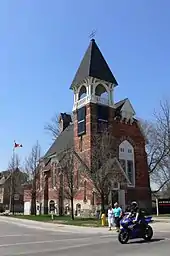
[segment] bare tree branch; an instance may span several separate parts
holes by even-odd
[[[36,184],[40,182],[40,179],[39,174],[40,176],[39,168],[39,164],[41,155],[41,151],[40,146],[38,142],[35,142],[37,143],[33,146],[29,156],[26,158],[25,163],[25,170],[29,178],[29,183],[31,183],[31,194],[32,198],[31,207],[31,213],[32,215],[36,215],[36,208],[37,186],[39,186],[40,185]]]
[[[92,147],[93,149],[91,159],[92,164],[89,168],[86,163],[85,165],[86,159],[84,159],[84,166],[86,174],[92,182],[94,186],[98,196],[101,202],[102,210],[104,210],[104,208],[107,203],[109,194],[113,188],[113,184],[116,183],[126,183],[125,178],[125,177],[122,172],[121,174],[120,168],[117,164],[115,160],[116,158],[116,154],[115,147],[116,143],[115,139],[108,131],[104,131],[104,132],[100,134],[96,134],[92,139]]]
[[[61,114],[59,114],[55,113],[53,117],[51,118],[50,122],[47,123],[44,127],[44,128],[49,134],[54,141],[58,136],[59,136],[63,129],[61,119]],[[73,114],[71,113],[69,113],[66,115],[70,115],[72,120],[73,120]]]
[[[169,181],[170,177],[170,103],[168,100],[164,100],[166,101],[160,103],[160,109],[158,112],[154,112],[155,119],[155,123],[143,122],[142,124],[142,128],[144,132],[147,139],[148,144],[147,142],[146,148],[148,156],[148,162],[150,177],[152,181],[157,184],[159,188],[156,190],[157,192],[161,190]],[[155,191],[153,192],[156,193]]]
[[[60,115],[59,114],[55,114],[51,119],[50,122],[47,123],[44,127],[45,130],[49,133],[53,140],[54,140],[58,137],[61,132],[61,128],[59,123],[60,119]]]
[[[74,219],[74,206],[73,202],[76,195],[79,190],[78,178],[77,173],[75,169],[75,164],[76,158],[75,160],[74,150],[71,148],[63,152],[59,162],[58,165],[59,173],[60,179],[59,177],[60,187],[61,185],[61,179],[62,181],[62,185],[63,189],[64,197],[65,198],[69,199],[71,201],[71,205],[72,219]],[[62,176],[62,180],[61,178]]]

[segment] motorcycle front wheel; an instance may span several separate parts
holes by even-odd
[[[148,225],[145,230],[144,239],[146,241],[150,241],[152,239],[153,235],[153,230],[151,226],[149,225]]]
[[[128,242],[129,238],[129,232],[124,230],[122,230],[119,232],[118,239],[121,244],[126,244]]]

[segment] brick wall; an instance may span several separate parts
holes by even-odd
[[[136,121],[132,124],[118,121],[114,119],[115,115],[114,109],[110,108],[109,125],[113,135],[116,138],[115,143],[115,154],[118,158],[118,149],[119,145],[123,140],[127,140],[133,145],[134,149],[135,158],[136,182],[136,187],[127,189],[126,197],[126,201],[136,200],[143,204],[147,205],[151,198],[150,191],[148,170],[147,161],[147,156],[145,150],[145,142],[142,133]],[[91,166],[92,144],[92,136],[95,135],[97,128],[96,109],[96,105],[91,103],[86,106],[86,134],[81,137],[78,137],[77,132],[77,114],[75,110],[74,115],[75,115],[74,122],[74,143],[75,151],[78,152],[81,157],[86,163],[89,167]],[[75,159],[75,180],[78,174],[79,176],[79,189],[75,197],[75,204],[80,203],[89,208],[93,200],[93,185],[85,173],[77,173],[77,169],[82,165]],[[51,173],[49,170],[48,175],[48,201],[51,200],[58,202],[59,198],[59,190],[58,181],[56,181],[56,188],[53,188],[51,184]],[[37,194],[37,199],[44,200],[44,188],[43,186],[41,193]],[[84,183],[85,179],[87,181],[86,196],[86,202],[84,202]],[[27,198],[28,191],[24,191],[25,198]],[[95,198],[95,203],[99,203],[98,198]]]
[[[115,115],[114,109],[110,108],[109,121],[109,127],[112,131],[113,136],[116,138],[115,143],[115,153],[118,158],[118,148],[120,143],[124,140],[128,140],[132,144],[134,148],[135,162],[135,169],[136,173],[135,178],[136,187],[132,189],[132,188],[127,190],[127,201],[133,200],[132,194],[136,194],[136,200],[143,202],[147,202],[151,199],[149,178],[147,160],[147,156],[145,150],[145,141],[140,129],[136,121],[133,122],[133,124],[123,122],[114,119]],[[95,135],[97,129],[96,110],[96,105],[91,103],[86,106],[86,114],[87,112],[86,121],[86,134],[82,136],[82,153],[80,147],[80,137],[77,136],[77,120],[75,117],[74,126],[74,136],[75,150],[80,154],[82,158],[89,159],[88,163],[90,167],[91,161],[91,156],[93,148],[92,147],[92,136]],[[83,195],[80,193],[78,196],[79,199],[81,199]],[[92,183],[90,189],[92,191]],[[90,192],[88,197],[90,200]]]

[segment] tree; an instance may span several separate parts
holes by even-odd
[[[116,141],[114,137],[106,130],[92,137],[92,144],[91,165],[89,166],[86,165],[87,159],[82,160],[76,152],[75,153],[84,166],[85,174],[91,181],[94,187],[101,202],[101,207],[103,212],[105,209],[105,205],[108,204],[108,197],[111,192],[113,188],[115,183],[122,183],[127,184],[128,180],[119,162],[116,157]]]
[[[22,186],[21,185],[19,178],[18,172],[20,164],[20,160],[17,154],[13,153],[13,155],[10,160],[8,169],[9,171],[9,181],[7,185],[5,193],[7,197],[8,194],[9,196],[9,209],[14,215],[15,209],[15,203],[14,196],[17,190],[18,186]]]
[[[63,152],[61,156],[60,154],[60,160],[58,164],[59,176],[59,189],[62,190],[64,197],[65,198],[69,199],[71,203],[71,214],[73,221],[74,219],[74,199],[77,193],[79,188],[77,182],[77,174],[75,170],[76,162],[74,151],[72,148],[69,148]]]
[[[51,118],[50,122],[47,123],[44,127],[44,128],[50,135],[53,140],[54,140],[59,136],[63,129],[61,119],[61,113],[59,114],[55,113],[53,117]],[[73,117],[72,113],[67,113],[69,114],[64,113],[62,113],[67,115],[65,116],[70,116],[71,118],[71,120],[68,120],[68,123],[72,122],[73,118]],[[66,121],[67,123],[67,120]]]
[[[39,175],[39,164],[40,160],[41,152],[40,146],[38,142],[35,142],[37,143],[33,146],[29,156],[26,158],[25,163],[25,170],[29,178],[29,183],[31,183],[31,215],[36,215],[36,199],[37,195],[36,194],[37,186],[37,182],[40,182]]]
[[[149,171],[151,181],[155,183],[158,187],[158,189],[152,192],[155,193],[161,190],[166,184],[170,182],[170,104],[167,99],[166,101],[160,103],[160,109],[159,111],[154,113],[155,120],[152,122],[141,122],[142,129],[145,135],[147,144],[146,145],[146,149],[148,157],[148,161]]]
[[[53,117],[51,118],[50,122],[47,123],[44,127],[45,130],[49,133],[53,140],[55,140],[61,132],[60,121],[59,123],[60,119],[60,115],[56,113],[55,113]]]

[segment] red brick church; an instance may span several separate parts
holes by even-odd
[[[151,203],[151,194],[147,161],[147,155],[145,149],[145,139],[140,127],[140,123],[135,117],[135,111],[128,98],[114,103],[114,96],[118,84],[115,78],[94,39],[92,39],[86,52],[82,60],[70,87],[74,94],[73,111],[73,122],[70,115],[61,112],[60,121],[62,130],[60,135],[56,139],[43,158],[40,163],[39,181],[37,187],[37,210],[42,209],[42,212],[48,213],[52,205],[55,206],[57,212],[62,199],[63,210],[68,210],[70,206],[70,202],[67,198],[62,198],[60,191],[56,183],[57,176],[56,172],[58,155],[68,147],[74,147],[74,149],[81,157],[84,153],[88,157],[87,161],[90,166],[91,163],[91,154],[93,150],[92,139],[93,135],[97,133],[102,133],[103,127],[111,127],[112,133],[116,140],[115,147],[115,160],[120,171],[124,173],[124,176],[127,181],[127,185],[123,187],[118,183],[113,185],[114,195],[114,200],[118,201],[124,209],[131,200],[136,200],[142,207],[150,209]],[[80,187],[74,199],[74,208],[83,211],[90,211],[99,207],[99,202],[95,194],[92,183],[89,187],[84,182]],[[30,188],[25,188],[25,214],[29,214],[30,208]]]

